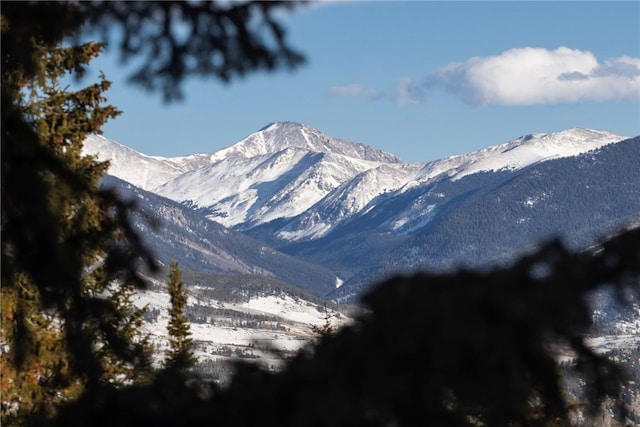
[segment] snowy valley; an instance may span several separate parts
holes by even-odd
[[[277,369],[285,359],[320,337],[313,327],[320,328],[327,323],[336,328],[349,323],[350,316],[333,304],[323,303],[317,299],[279,287],[275,287],[273,282],[255,277],[243,276],[230,276],[218,281],[215,277],[195,277],[186,273],[186,281],[189,285],[186,313],[189,320],[194,352],[198,362],[195,369],[207,377],[219,381],[225,381],[233,369],[232,364],[236,361],[247,361],[261,364],[269,369]],[[170,304],[165,285],[160,280],[150,279],[152,287],[137,294],[133,302],[139,307],[147,307],[147,313],[143,329],[150,339],[153,346],[156,363],[161,364],[168,346],[167,335],[168,311]],[[234,288],[222,291],[231,282]]]

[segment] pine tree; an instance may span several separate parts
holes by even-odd
[[[165,360],[167,366],[176,368],[185,371],[192,367],[196,361],[192,348],[192,342],[189,323],[185,313],[187,298],[178,263],[172,261],[168,277],[169,280],[167,285],[171,305],[169,311],[170,319],[167,328],[169,336],[169,348],[167,351]]]
[[[148,345],[137,333],[142,312],[130,305],[134,288],[145,286],[138,272],[143,263],[152,270],[155,262],[127,220],[131,205],[120,200],[116,194],[97,185],[107,166],[80,155],[82,141],[119,112],[104,103],[103,93],[110,85],[102,76],[99,82],[75,93],[59,87],[60,78],[67,73],[81,76],[87,64],[103,49],[101,44],[92,43],[62,48],[65,37],[78,36],[81,28],[105,28],[105,34],[114,30],[123,36],[122,53],[135,51],[136,44],[153,47],[135,80],[139,83],[154,81],[153,87],[164,88],[167,99],[179,95],[179,85],[185,76],[196,74],[229,78],[255,70],[277,68],[281,63],[292,64],[300,60],[284,42],[284,32],[268,12],[281,5],[257,2],[220,8],[216,3],[194,4],[183,2],[8,2],[2,5],[0,24],[2,33],[1,106],[2,155],[1,178],[2,281],[0,355],[2,424],[12,425],[24,422],[26,413],[35,416],[36,423],[54,414],[59,404],[81,394],[102,397],[111,392],[104,384],[117,384],[148,377]],[[187,39],[174,35],[175,26],[209,21]],[[276,43],[263,42],[264,31],[255,28],[255,15],[261,16]],[[156,52],[179,41],[187,46],[172,50],[168,57]],[[169,60],[168,65],[155,66],[160,58]],[[149,31],[149,25],[157,27],[160,31]]]
[[[120,257],[132,247],[126,242],[131,231],[122,219],[123,206],[114,195],[99,188],[99,181],[109,165],[81,154],[82,142],[90,132],[98,132],[105,121],[120,114],[113,106],[105,104],[103,93],[111,85],[102,75],[97,83],[74,92],[61,87],[60,80],[70,73],[81,75],[85,66],[101,52],[103,44],[91,43],[69,47],[45,45],[34,40],[33,52],[40,60],[33,77],[28,78],[19,70],[3,73],[3,94],[6,87],[16,89],[13,106],[24,120],[26,139],[18,140],[19,134],[11,133],[2,141],[3,156],[13,156],[18,162],[2,165],[3,231],[2,317],[0,367],[2,375],[2,421],[11,424],[23,422],[27,414],[51,417],[61,403],[78,396],[85,389],[102,383],[124,384],[149,373],[149,347],[138,331],[144,312],[133,306],[131,299],[136,284],[132,277],[122,273]],[[40,171],[36,175],[27,172],[25,162],[34,161],[30,166]],[[34,210],[33,203],[41,203],[40,210]]]
[[[324,314],[323,318],[324,322],[322,326],[312,325],[311,329],[314,334],[319,338],[332,335],[336,332],[336,328],[332,322],[332,317],[327,308],[326,303],[324,305]]]

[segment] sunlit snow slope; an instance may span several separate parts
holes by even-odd
[[[261,225],[274,223],[270,233],[283,241],[302,241],[320,238],[355,216],[365,213],[392,193],[400,194],[440,179],[457,180],[475,173],[485,171],[516,170],[540,162],[580,154],[625,139],[610,132],[584,129],[571,129],[555,133],[527,135],[506,143],[469,153],[424,163],[406,164],[393,155],[371,147],[330,137],[311,127],[294,122],[277,122],[269,125],[235,144],[215,152],[176,158],[153,157],[141,154],[100,136],[92,136],[85,143],[85,151],[111,162],[110,174],[198,210],[210,219],[229,227],[246,231]],[[409,216],[393,219],[397,229],[412,221]],[[422,212],[430,206],[422,206],[418,208]]]

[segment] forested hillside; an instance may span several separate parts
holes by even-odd
[[[405,237],[403,242],[375,261],[371,261],[373,268],[363,269],[332,295],[338,298],[348,295],[356,295],[375,279],[398,273],[423,269],[432,270],[449,270],[461,267],[485,268],[493,264],[506,264],[516,259],[518,255],[532,250],[542,241],[559,238],[575,251],[585,249],[606,235],[626,225],[637,223],[640,218],[640,152],[640,138],[636,137],[579,156],[542,162],[514,172],[507,171],[469,175],[457,181],[436,182],[419,194],[411,195],[408,199],[426,198],[425,204],[437,205],[434,211],[428,214],[426,223]],[[369,214],[374,218],[377,212],[373,210]],[[386,213],[391,209],[379,209]]]

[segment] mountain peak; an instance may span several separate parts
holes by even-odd
[[[274,121],[261,128],[258,132],[264,131],[269,129],[274,130],[278,128],[288,128],[293,129],[298,128],[311,128],[304,124],[298,122],[292,121]]]
[[[213,153],[211,160],[221,159],[231,156],[238,156],[246,158],[276,153],[286,149],[297,149],[306,151],[340,155],[361,160],[385,163],[401,163],[400,159],[394,155],[369,146],[331,137],[308,125],[290,121],[279,121],[270,123],[237,143]]]

